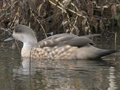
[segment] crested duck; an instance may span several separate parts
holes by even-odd
[[[21,52],[21,56],[24,57],[40,58],[49,59],[47,58],[54,59],[91,59],[100,58],[100,57],[108,55],[116,52],[116,50],[106,50],[97,48],[93,46],[94,44],[92,40],[88,38],[91,38],[89,37],[99,36],[99,34],[88,35],[84,36],[80,36],[80,37],[76,35],[64,33],[62,34],[58,34],[48,37],[45,39],[39,42],[37,42],[37,39],[34,32],[30,27],[23,25],[19,25],[15,27],[13,32],[12,37],[5,40],[6,41],[12,40],[13,38],[22,42],[23,42],[23,46]]]

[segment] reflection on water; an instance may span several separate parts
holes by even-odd
[[[115,70],[113,66],[109,66],[105,61],[98,61],[82,60],[78,60],[74,61],[70,60],[59,61],[51,60],[31,60],[28,58],[22,58],[22,64],[19,66],[12,68],[11,72],[12,76],[13,86],[14,84],[14,90],[108,90],[116,90],[118,86],[116,84]]]
[[[117,88],[115,82],[115,77],[116,79],[115,75],[114,71],[115,71],[114,67],[111,67],[110,70],[110,76],[108,77],[109,81],[109,86],[111,86],[107,89],[110,90],[116,90]]]
[[[0,62],[0,69],[1,67],[0,74],[0,84],[1,90],[120,90],[120,68],[119,59],[120,54],[119,52],[113,55],[109,56],[103,58],[103,60],[35,60],[28,58],[23,58],[21,59],[18,51],[16,50],[12,50],[12,49],[8,47],[9,45],[10,47],[11,43],[7,44],[3,43],[1,45],[0,55],[1,53]],[[118,48],[119,50],[120,48],[120,47]]]

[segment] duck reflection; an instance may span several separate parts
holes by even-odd
[[[14,81],[16,86],[16,90],[38,90],[116,90],[117,87],[115,81],[114,71],[114,67],[107,65],[108,64],[104,61],[100,61],[82,60],[35,60],[28,58],[22,58],[22,65],[18,67],[20,68],[15,68],[13,69],[13,73]]]

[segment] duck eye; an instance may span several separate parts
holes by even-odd
[[[16,31],[16,33],[19,33],[19,31]]]
[[[16,30],[16,33],[20,33],[20,30]]]

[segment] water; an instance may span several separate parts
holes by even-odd
[[[119,59],[120,61],[120,52],[114,54],[103,58],[104,59],[98,60],[32,60],[29,58],[21,58],[18,50],[16,49],[12,50],[11,46],[13,42],[8,43],[4,43],[2,38],[0,41],[0,89],[1,90],[120,90],[120,64]],[[97,44],[97,47],[106,48],[110,49],[110,48],[119,50],[120,49],[120,45],[118,42],[117,45],[113,42],[110,45],[107,41],[103,41],[101,41],[106,43],[100,44],[102,43]],[[94,41],[98,41],[101,39],[98,39]]]

